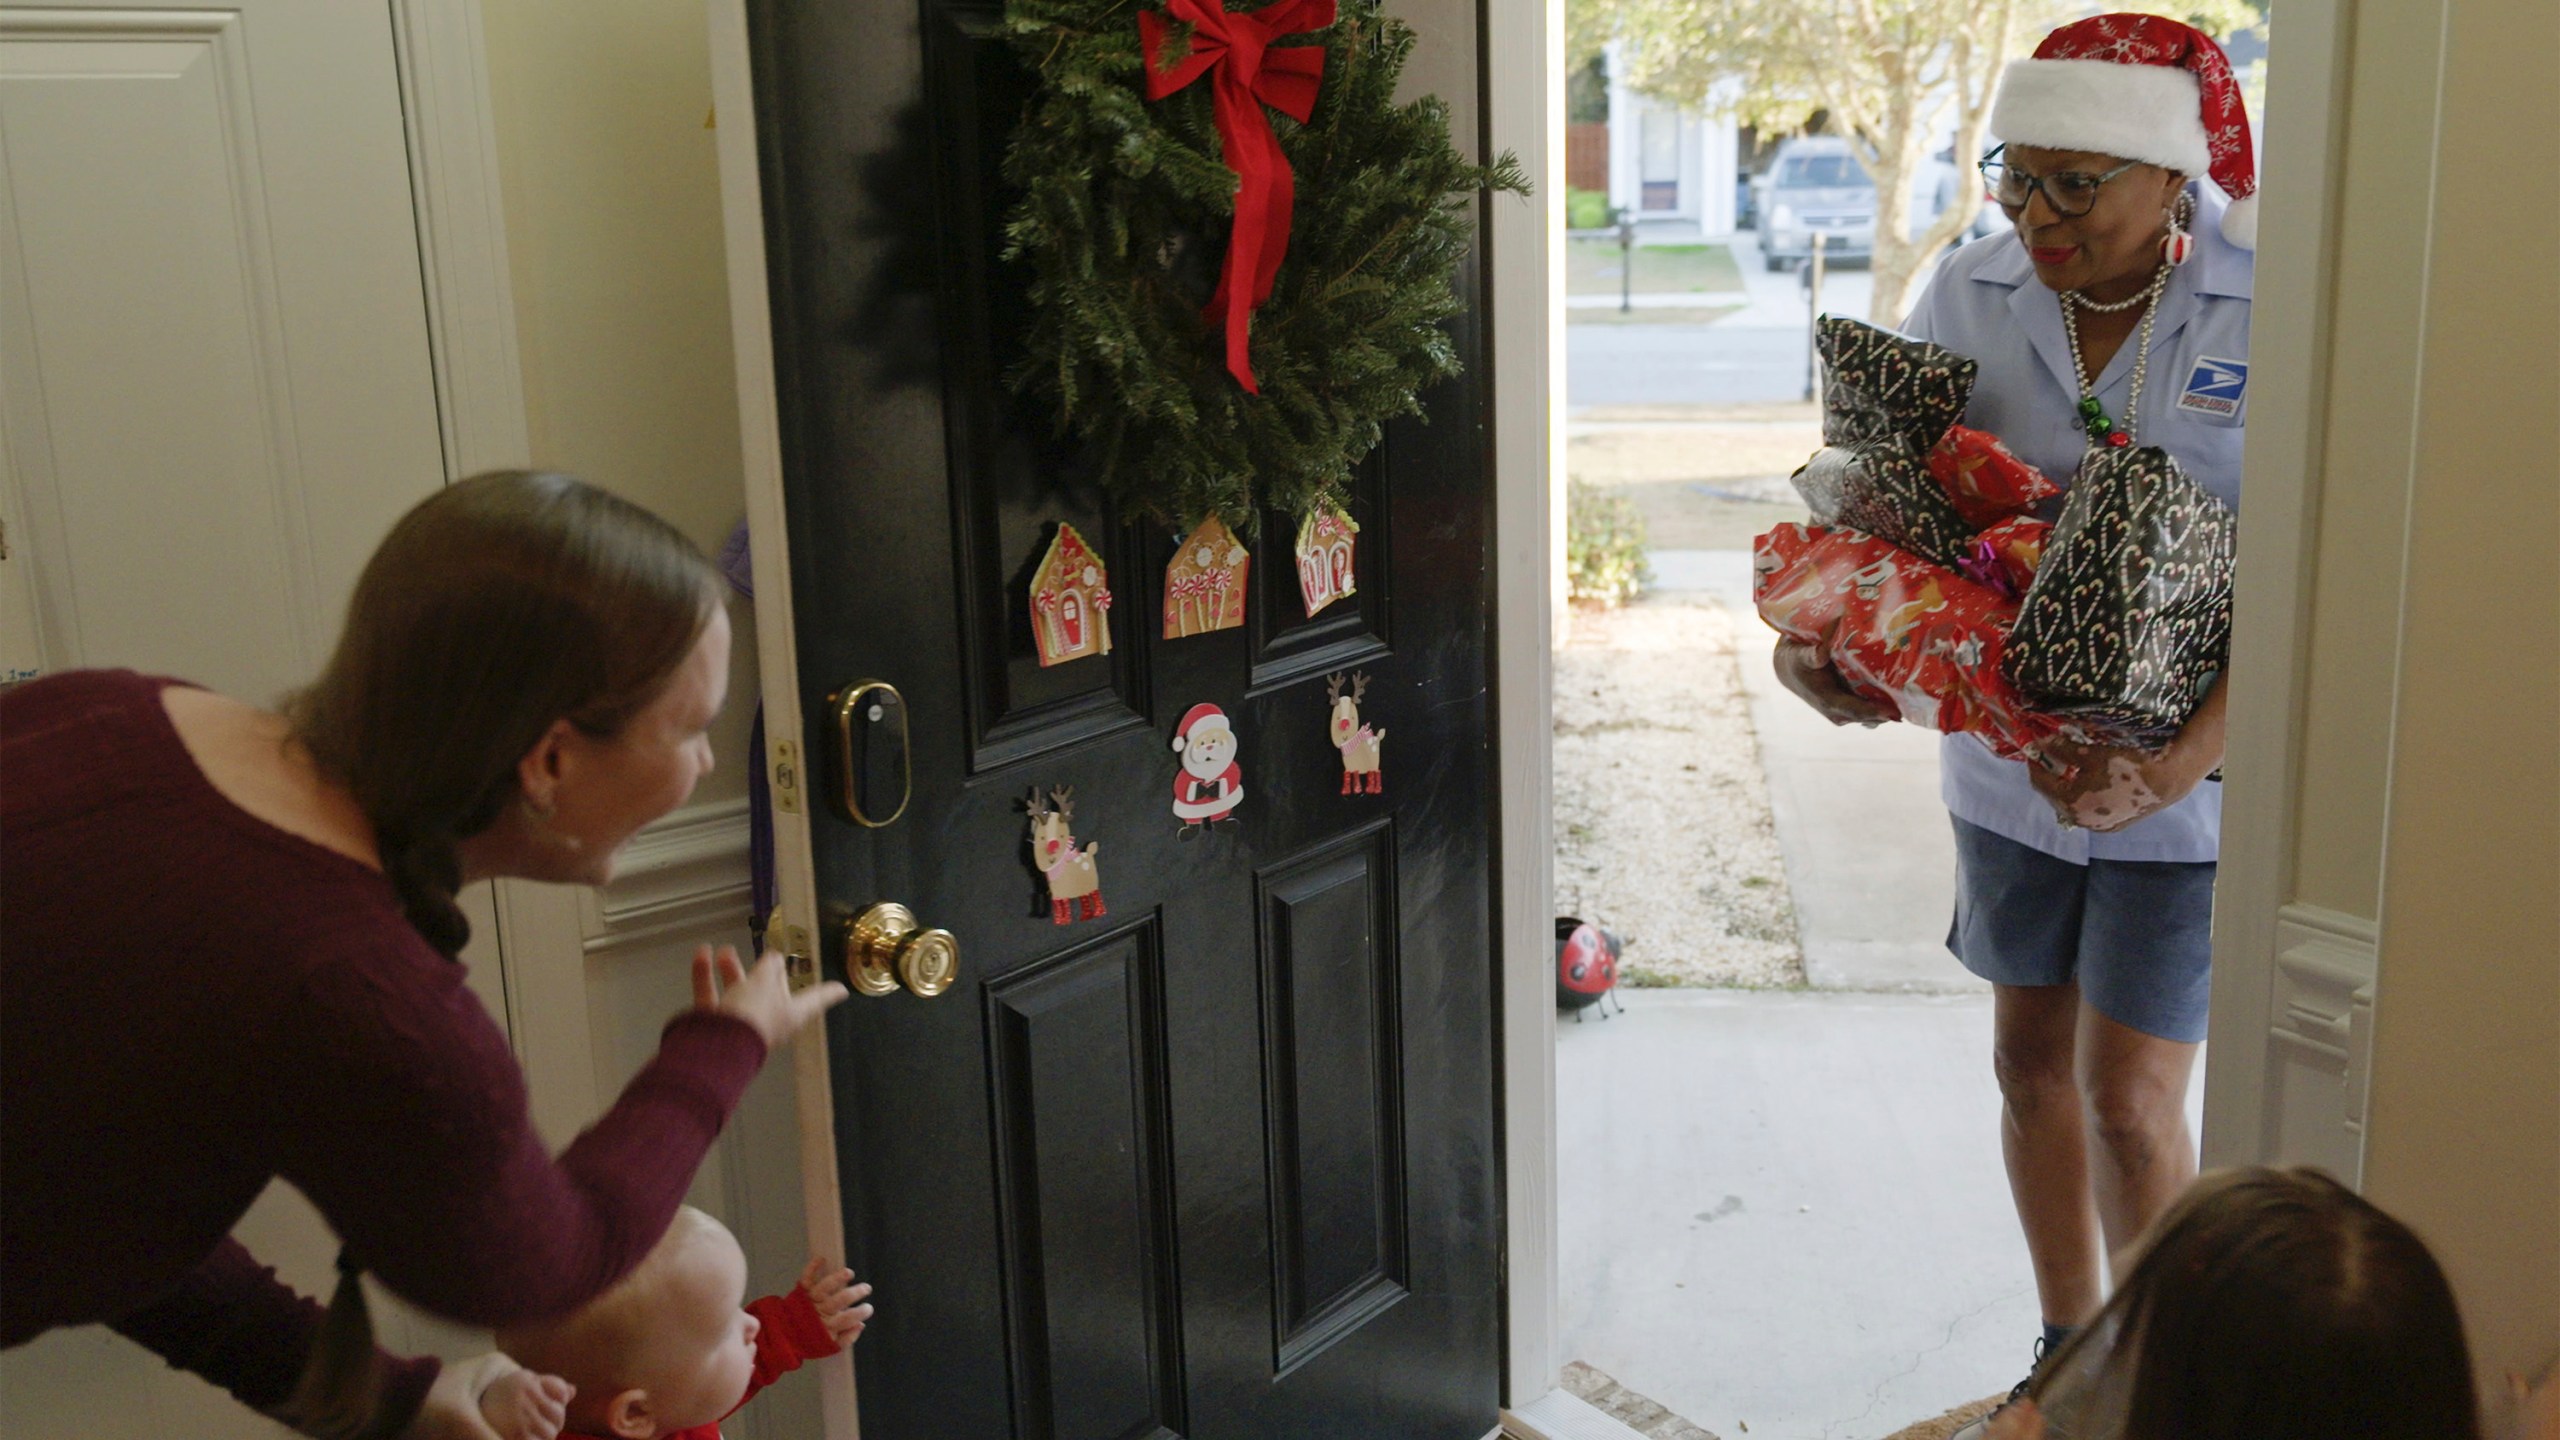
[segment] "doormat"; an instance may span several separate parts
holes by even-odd
[[[1925,1420],[1893,1433],[1887,1440],[1947,1440],[1957,1428],[1988,1413],[2006,1398],[2005,1393],[1959,1406],[1936,1418]]]
[[[1585,1363],[1577,1361],[1565,1366],[1562,1388],[1651,1440],[1719,1440],[1714,1434],[1674,1414],[1653,1400],[1628,1390],[1608,1375]]]

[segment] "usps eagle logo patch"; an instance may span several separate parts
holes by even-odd
[[[2198,357],[2176,401],[2176,409],[2223,419],[2237,418],[2243,410],[2248,373],[2247,361],[2210,357]]]

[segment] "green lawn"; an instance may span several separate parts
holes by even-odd
[[[1633,250],[1634,288],[1638,293],[1741,291],[1741,273],[1727,246],[1691,243],[1687,245],[1639,245]],[[1620,291],[1622,251],[1614,240],[1575,239],[1567,242],[1568,294],[1610,294]]]

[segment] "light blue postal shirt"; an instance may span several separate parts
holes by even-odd
[[[2042,285],[2014,231],[1966,244],[1941,265],[1905,326],[1906,332],[1978,361],[1980,374],[1964,423],[1997,435],[2021,457],[2067,489],[2088,444],[2077,411],[2079,396],[2056,293]],[[2137,443],[2162,447],[2210,493],[2237,510],[2249,385],[2248,349],[2253,256],[2221,238],[2219,200],[2200,195],[2192,260],[2174,271],[2160,302],[2137,427]],[[2109,835],[2062,828],[2029,782],[2026,764],[2001,758],[1969,734],[1949,734],[1942,740],[1942,796],[1953,815],[2055,857],[2084,865],[2090,859],[2197,862],[2217,859],[2222,784],[2209,780],[2180,802]],[[2106,366],[2095,394],[2109,415],[2123,417],[2140,336],[2137,330]]]

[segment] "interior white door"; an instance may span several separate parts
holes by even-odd
[[[240,697],[265,702],[317,670],[360,566],[391,521],[446,479],[391,5],[233,0],[220,6],[71,3],[0,7],[0,457],[0,679],[77,666],[124,666],[183,676]],[[16,1440],[270,1437],[285,1433],[107,1331],[58,1332],[0,1358],[0,1415]],[[335,1246],[307,1204],[277,1186],[241,1225],[243,1239],[292,1282],[319,1293]],[[394,1344],[428,1340],[414,1324],[386,1323]]]
[[[9,603],[32,610],[9,622],[11,672],[105,663],[174,672],[250,698],[268,698],[313,672],[362,559],[394,517],[445,478],[389,6],[238,0],[219,9],[82,4],[0,9],[0,424],[6,424]]]

